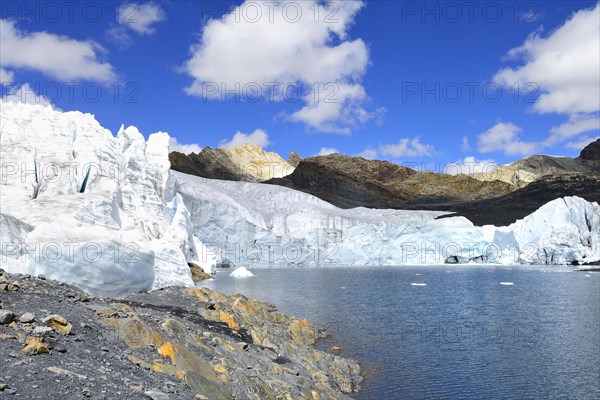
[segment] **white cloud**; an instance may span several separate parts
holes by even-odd
[[[43,32],[23,32],[16,26],[14,21],[4,19],[0,19],[0,65],[3,69],[10,68],[17,69],[21,68],[36,70],[52,78],[63,80],[73,80],[78,79],[95,80],[107,82],[115,79],[115,73],[111,64],[99,61],[98,56],[103,50],[99,45],[91,41],[80,41],[64,36]]]
[[[560,27],[546,37],[541,37],[541,30],[530,35],[521,46],[510,50],[508,57],[524,59],[525,64],[519,67],[501,69],[494,78],[503,85],[510,86],[518,83],[522,86],[532,81],[539,87],[541,94],[538,102],[533,105],[534,110],[541,113],[556,113],[569,114],[597,112],[600,108],[600,28],[600,2],[595,7],[578,11]]]
[[[2,101],[9,102],[19,103],[34,104],[46,106],[51,105],[50,100],[43,96],[39,95],[26,83],[25,83],[16,90],[12,90],[13,88],[5,93],[2,97]]]
[[[365,148],[361,153],[357,154],[357,156],[362,157],[368,160],[374,160],[378,158],[378,151],[372,148]]]
[[[202,148],[197,144],[183,144],[179,143],[175,137],[170,137],[169,146],[169,151],[176,151],[184,154],[188,154],[195,153],[197,154],[201,152]]]
[[[511,123],[505,123],[499,122],[487,131],[478,135],[477,140],[478,141],[477,148],[480,153],[498,152],[502,152],[507,155],[526,155],[534,153],[540,147],[540,143],[530,142],[524,142],[519,139],[519,134],[523,129]]]
[[[317,155],[318,156],[324,156],[332,154],[339,154],[339,152],[336,148],[326,147],[321,147]]]
[[[8,85],[12,83],[14,79],[14,75],[13,72],[5,70],[4,68],[0,68],[0,84],[4,85]]]
[[[445,166],[443,173],[454,175],[462,174],[469,175],[475,173],[486,173],[490,172],[494,170],[498,167],[498,163],[492,159],[480,160],[473,156],[466,156],[463,160],[459,160],[453,163],[450,163]]]
[[[123,48],[130,47],[135,42],[129,32],[132,31],[139,35],[153,35],[156,31],[155,24],[166,19],[166,13],[159,4],[151,3],[142,4],[138,3],[125,2],[119,5],[116,12],[116,25],[112,25],[106,32],[109,39],[116,43]]]
[[[183,70],[195,80],[186,90],[187,94],[222,100],[225,90],[232,90],[246,96],[250,88],[254,89],[252,97],[262,96],[267,100],[282,101],[286,99],[283,91],[287,84],[295,84],[304,89],[299,97],[306,105],[289,116],[290,120],[304,123],[318,131],[347,134],[351,128],[379,115],[381,111],[371,113],[361,106],[368,99],[361,82],[369,63],[368,46],[360,39],[348,40],[347,32],[358,12],[364,5],[364,1],[334,1],[336,10],[334,18],[327,18],[333,8],[322,3],[285,0],[277,2],[258,2],[247,0],[221,19],[212,19],[204,26],[199,43],[192,46],[190,59],[184,64]],[[208,85],[216,85],[220,90],[207,90]]]
[[[594,141],[599,139],[599,137],[586,136],[586,137],[581,138],[576,141],[569,142],[565,145],[569,148],[577,150],[581,150],[589,144]]]
[[[468,137],[466,136],[465,135],[462,139],[462,142],[461,147],[462,151],[469,151],[471,148]]]
[[[573,115],[567,122],[552,128],[550,137],[546,140],[545,144],[552,145],[565,141],[587,132],[594,131],[600,131],[600,118],[583,115]]]
[[[240,132],[235,133],[232,139],[228,141],[227,140],[223,140],[219,143],[219,147],[223,147],[230,148],[244,145],[245,144],[254,144],[259,146],[262,148],[266,147],[271,143],[269,140],[268,135],[264,130],[260,129],[256,129],[254,132],[247,134]]]
[[[117,14],[117,22],[121,25],[126,27],[141,35],[150,35],[156,33],[156,28],[152,25],[165,19],[166,19],[166,13],[159,4],[151,3],[140,4],[138,3],[125,2],[118,7]]]
[[[400,157],[405,157],[432,156],[435,151],[434,146],[429,144],[421,144],[419,136],[412,139],[404,138],[399,140],[398,144],[384,144],[379,147],[379,152],[385,156]]]

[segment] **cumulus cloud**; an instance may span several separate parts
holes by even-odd
[[[574,115],[565,123],[551,129],[551,135],[545,142],[546,145],[553,145],[591,131],[600,131],[600,118],[596,117],[578,115]]]
[[[166,19],[166,13],[159,4],[151,3],[147,3],[143,4],[126,2],[120,5],[118,9],[118,15],[117,22],[126,27],[141,35],[150,35],[155,33],[156,31],[154,24],[163,20]]]
[[[12,83],[14,79],[14,73],[10,71],[5,70],[4,68],[0,68],[0,84],[4,85],[8,85]]]
[[[524,60],[525,64],[516,68],[506,68],[499,71],[495,77],[497,81],[508,86],[518,83],[522,85],[532,82],[538,85],[541,92],[538,102],[534,104],[533,109],[541,113],[551,112],[568,114],[596,112],[600,109],[600,46],[600,3],[593,8],[580,10],[556,30],[546,37],[542,37],[542,30],[535,32],[528,37],[522,45],[509,51],[508,56]]]
[[[324,156],[332,154],[339,154],[339,152],[336,148],[326,147],[321,147],[318,153],[317,152],[317,156]]]
[[[362,157],[368,160],[374,160],[378,158],[378,153],[376,149],[370,148],[365,148],[361,153],[357,154],[357,156]]]
[[[192,84],[185,89],[188,94],[213,99],[223,99],[225,90],[234,91],[245,96],[251,91],[252,96],[275,101],[287,100],[285,90],[291,83],[298,86],[303,107],[288,116],[291,121],[304,123],[318,131],[347,134],[353,126],[364,122],[379,115],[382,111],[368,112],[362,105],[368,98],[361,83],[369,62],[367,45],[360,39],[348,40],[347,32],[359,11],[364,5],[363,1],[335,1],[335,18],[328,18],[332,8],[323,3],[301,2],[287,0],[276,2],[256,2],[247,0],[221,19],[210,20],[203,28],[200,41],[191,47],[191,57],[184,65],[182,69],[193,78]],[[214,84],[220,89],[214,91]]]
[[[477,148],[480,153],[502,152],[506,155],[526,155],[534,153],[539,147],[540,143],[522,141],[519,137],[522,129],[512,123],[507,123],[499,122],[488,130],[478,135],[477,140]]]
[[[185,154],[197,153],[195,154],[201,153],[202,147],[197,144],[183,144],[179,143],[175,137],[170,137],[169,146],[169,151],[176,151]]]
[[[5,70],[9,68],[14,69],[29,69],[38,71],[52,78],[63,80],[70,80],[83,79],[107,82],[115,79],[115,73],[112,65],[99,60],[99,54],[103,52],[102,47],[91,41],[80,41],[65,36],[42,32],[24,32],[19,29],[12,20],[0,19],[0,67]]]
[[[578,146],[589,138],[589,131],[599,131],[600,119],[598,115],[600,108],[600,64],[600,3],[596,3],[594,7],[577,11],[559,27],[544,37],[543,27],[530,35],[521,46],[514,48],[508,52],[507,58],[522,61],[522,65],[512,68],[505,68],[497,72],[494,79],[506,86],[513,87],[518,84],[522,87],[529,83],[535,84],[539,90],[539,99],[531,108],[537,113],[552,113],[568,115],[568,121],[551,129],[550,136],[540,143],[543,148],[570,141],[567,147]],[[528,147],[524,152],[530,152]]]
[[[443,172],[447,174],[454,175],[463,174],[468,175],[476,173],[486,173],[490,172],[494,170],[498,167],[498,163],[492,159],[480,160],[473,156],[468,156],[463,159],[446,165]]]
[[[116,20],[117,24],[112,25],[107,31],[107,34],[110,39],[124,48],[131,46],[135,41],[129,33],[131,31],[139,35],[153,35],[156,31],[155,24],[166,19],[166,13],[159,4],[151,3],[140,4],[140,3],[125,2],[119,5],[116,14]]]
[[[405,138],[401,139],[395,144],[385,144],[380,146],[379,151],[383,156],[400,157],[412,157],[425,156],[430,157],[435,153],[435,149],[433,145],[427,144],[422,144],[419,137],[416,137],[412,139]]]
[[[39,95],[26,83],[16,89],[12,88],[8,91],[2,96],[1,100],[6,102],[23,103],[35,105],[41,105],[45,106],[52,105],[49,99],[41,95]]]
[[[241,131],[236,132],[231,140],[223,140],[219,143],[219,147],[231,148],[244,145],[245,144],[254,144],[259,146],[262,148],[266,147],[272,143],[269,140],[268,135],[263,129],[257,129],[251,133],[247,134],[240,132]]]

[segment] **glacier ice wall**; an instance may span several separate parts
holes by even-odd
[[[128,292],[145,291],[167,286],[193,286],[187,261],[195,261],[197,252],[188,212],[170,174],[168,156],[169,136],[165,133],[151,134],[147,142],[135,127],[121,128],[116,137],[98,123],[92,115],[78,112],[60,112],[44,106],[2,102],[0,115],[1,173],[0,181],[1,266],[11,272],[39,274],[73,284],[93,294],[112,295]]]
[[[388,210],[359,208],[344,210],[304,193],[272,185],[212,180],[174,172],[179,185],[179,191],[191,215],[195,236],[205,244],[208,251],[203,257],[214,256],[237,265],[267,266],[322,265],[371,265],[442,264],[450,257],[459,262],[489,262],[507,264],[566,264],[574,262],[592,262],[600,259],[600,209],[598,205],[576,197],[554,200],[527,217],[508,227],[476,227],[462,216],[435,220],[445,212]]]

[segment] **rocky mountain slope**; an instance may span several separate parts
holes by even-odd
[[[312,344],[325,334],[309,322],[279,313],[274,306],[237,295],[224,295],[205,288],[191,289],[172,288],[117,298],[93,298],[76,288],[38,276],[9,274],[0,269],[0,398],[49,399],[58,396],[64,398],[184,400],[197,399],[350,399],[345,395],[358,391],[362,382],[359,366],[354,362],[314,348]]]
[[[600,138],[583,149],[579,157],[575,158],[540,155],[530,156],[507,165],[503,165],[498,167],[492,171],[484,173],[478,173],[469,175],[479,180],[486,181],[498,180],[512,184],[520,188],[544,176],[574,173],[600,172]]]
[[[214,149],[205,146],[199,154],[192,153],[188,155],[176,152],[170,152],[169,159],[173,170],[206,178],[238,181],[257,182],[285,176],[291,173],[294,169],[299,156],[295,153],[290,155],[289,161],[284,160],[277,153],[264,151],[261,147],[251,144],[246,144],[238,147]]]
[[[309,193],[342,208],[349,208],[362,206],[374,208],[406,208],[408,204],[414,209],[422,205],[433,210],[438,204],[445,205],[468,200],[475,200],[501,196],[512,191],[514,186],[505,182],[495,181],[482,181],[463,175],[456,176],[424,172],[420,172],[385,161],[367,160],[361,157],[353,157],[336,154],[303,159],[293,173],[283,178],[270,179],[266,183],[284,186]]]
[[[350,157],[337,154],[303,159],[293,173],[283,178],[269,180],[265,183],[280,185],[309,193],[342,208],[364,207],[379,208],[452,211],[471,220],[476,225],[492,224],[498,226],[507,225],[529,214],[551,200],[565,196],[578,196],[590,201],[600,201],[598,194],[600,167],[600,139],[587,145],[578,158],[539,156],[531,156],[486,174],[473,176],[459,175],[455,176],[440,174],[419,172],[384,161],[368,160],[358,157]]]

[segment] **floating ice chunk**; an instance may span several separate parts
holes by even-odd
[[[515,284],[512,282],[500,282],[500,285],[510,286]]]
[[[426,283],[411,283],[411,286],[426,286]]]
[[[254,275],[253,273],[246,268],[242,266],[234,270],[230,275],[232,277],[236,278],[240,278],[253,277]]]

